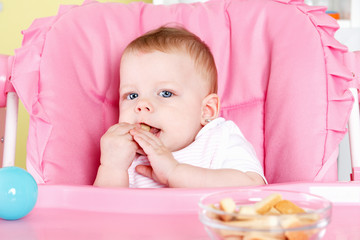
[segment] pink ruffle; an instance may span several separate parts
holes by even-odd
[[[323,159],[324,164],[332,153],[329,149],[336,149],[342,139],[347,131],[347,120],[350,114],[353,102],[354,101],[349,89],[356,80],[348,68],[344,65],[344,61],[340,61],[348,50],[346,46],[337,41],[334,37],[335,32],[340,28],[336,20],[326,14],[325,15],[326,8],[317,6],[314,7],[303,4],[296,7],[308,16],[311,21],[316,28],[320,36],[323,46],[326,65],[328,92],[328,103],[327,124],[330,136],[326,139],[333,139],[325,142],[325,153]],[[298,4],[300,1],[286,1],[290,4]]]
[[[318,32],[321,42],[323,50],[325,63],[327,98],[326,127],[326,135],[324,148],[324,152],[322,160],[323,166],[319,171],[314,181],[336,180],[336,171],[330,171],[330,169],[336,167],[336,156],[333,151],[338,148],[340,142],[343,138],[347,131],[346,127],[353,103],[353,98],[349,90],[350,87],[357,87],[359,90],[360,78],[353,72],[357,72],[355,65],[359,66],[360,58],[355,60],[354,54],[349,54],[347,47],[342,44],[335,39],[334,34],[339,28],[337,21],[333,18],[325,14],[326,7],[320,6],[309,6],[304,4],[303,0],[273,0],[276,2],[282,3],[296,8],[308,18]],[[353,67],[348,66],[350,61]],[[350,71],[349,69],[354,69]]]
[[[45,109],[42,106],[38,95],[40,91],[39,87],[40,77],[40,64],[47,33],[56,21],[57,21],[70,9],[78,6],[72,5],[70,6],[64,6],[60,7],[59,14],[55,16],[38,19],[35,19],[31,25],[27,30],[22,31],[23,37],[22,47],[15,50],[15,55],[13,59],[13,66],[11,74],[13,80],[12,83],[19,97],[32,118],[39,119],[35,122],[36,126],[34,128],[30,127],[29,130],[29,135],[37,136],[27,143],[27,154],[32,155],[29,159],[37,159],[37,164],[42,169],[44,151],[45,151],[50,136],[52,131],[52,127]],[[46,182],[46,180],[42,173],[33,171],[32,175],[36,177],[36,182]],[[33,132],[34,129],[42,133]]]

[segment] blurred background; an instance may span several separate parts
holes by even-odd
[[[0,54],[13,55],[15,50],[21,46],[22,38],[21,31],[28,28],[34,19],[39,18],[56,15],[60,5],[80,5],[85,0],[0,0]],[[339,41],[347,46],[350,51],[360,50],[360,0],[304,0],[308,5],[317,6],[327,6],[327,13],[338,21],[340,27],[335,36]],[[16,166],[25,168],[27,134],[29,122],[29,116],[20,101],[19,106],[19,114],[17,140],[16,155]],[[351,167],[348,140],[347,135],[340,145],[339,166],[339,180],[348,180]],[[200,1],[203,2],[207,0],[142,0],[147,3],[162,4],[188,3]],[[0,138],[4,137],[3,136],[5,120],[5,109],[0,109]],[[99,2],[120,2],[126,4],[137,0],[99,0]],[[0,142],[0,166],[1,166],[3,142]]]

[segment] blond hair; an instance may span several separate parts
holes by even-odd
[[[217,93],[217,71],[214,59],[209,47],[196,35],[181,27],[167,27],[163,26],[159,28],[148,32],[132,41],[126,48],[123,55],[129,52],[137,51],[146,53],[154,51],[159,51],[167,53],[174,51],[186,51],[193,60],[196,68],[204,79],[209,80],[210,86],[210,93]]]

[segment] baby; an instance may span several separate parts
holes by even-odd
[[[161,27],[146,34],[136,39],[128,45],[122,56],[120,68],[120,90],[119,123],[111,126],[101,139],[101,161],[94,186],[150,188],[155,187],[232,187],[237,186],[260,185],[266,182],[262,168],[251,145],[246,140],[236,125],[232,122],[219,117],[220,101],[217,92],[217,71],[213,57],[207,45],[196,36],[182,28]]]

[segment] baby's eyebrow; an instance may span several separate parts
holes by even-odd
[[[132,91],[136,88],[132,85],[129,84],[127,85],[120,86],[119,91],[120,93]]]
[[[170,87],[177,87],[182,86],[178,83],[173,81],[160,81],[162,82],[158,82],[157,85],[161,87],[161,86]]]

